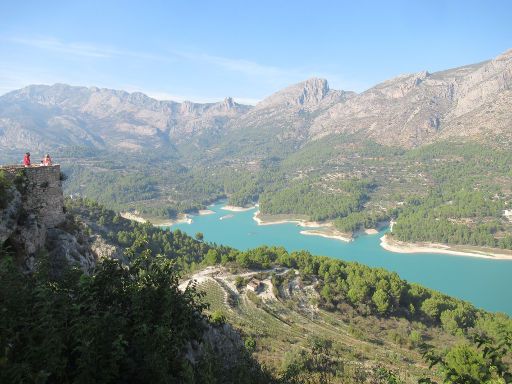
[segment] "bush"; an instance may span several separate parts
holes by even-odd
[[[238,290],[242,289],[246,284],[246,280],[241,276],[237,276],[235,279],[235,285]]]
[[[251,352],[255,350],[256,348],[256,343],[255,339],[250,336],[248,336],[244,341],[245,346],[248,351]]]
[[[213,311],[210,317],[211,322],[216,325],[221,325],[225,323],[226,321],[226,317],[224,313],[220,310],[216,310],[214,311]]]
[[[410,332],[409,337],[409,345],[413,348],[415,348],[419,346],[423,341],[423,337],[421,333],[418,331],[414,330]]]

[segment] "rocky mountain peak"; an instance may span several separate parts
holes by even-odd
[[[311,78],[302,83],[302,91],[297,100],[298,104],[302,105],[312,103],[319,103],[329,92],[329,86],[327,80],[318,78]]]
[[[467,137],[476,137],[482,131],[511,135],[512,49],[491,60],[433,73],[427,71],[405,74],[383,82],[359,94],[331,89],[326,79],[312,78],[290,86],[271,95],[253,107],[238,104],[230,96],[216,103],[205,103],[159,101],[140,93],[131,93],[102,88],[69,86],[64,84],[31,86],[0,96],[0,148],[52,148],[56,146],[88,145],[100,148],[144,148],[177,145],[195,138],[211,136],[223,141],[230,133],[237,139],[250,130],[260,135],[264,132],[281,141],[294,140],[300,143],[332,133],[348,133],[365,132],[366,136],[384,144],[415,146],[447,136],[461,135]]]
[[[324,114],[318,116],[309,130],[317,137],[334,132],[365,132],[366,136],[384,144],[408,147],[417,146],[443,138],[456,136],[478,138],[483,132],[511,136],[510,111],[512,80],[512,51],[508,51],[493,60],[464,66],[430,74],[426,71],[399,76],[381,83],[343,103],[336,104]]]
[[[257,108],[279,107],[312,107],[317,105],[331,93],[327,80],[318,78],[312,78],[296,84],[295,84],[275,93],[257,104]]]
[[[235,107],[235,103],[236,104],[232,98],[233,97],[228,97],[224,99],[222,103],[223,107],[227,110],[229,110]]]

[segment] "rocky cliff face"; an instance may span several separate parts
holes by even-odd
[[[36,85],[8,93],[0,98],[0,147],[13,149],[18,148],[22,149],[29,148],[46,151],[50,148],[73,145],[90,146],[98,148],[135,149],[162,147],[168,147],[203,132],[215,134],[222,129],[228,120],[249,110],[250,107],[237,104],[230,97],[219,103],[201,104],[189,102],[158,101],[140,93],[131,93],[107,89],[76,87],[63,84],[57,84],[52,86]]]
[[[94,267],[96,258],[82,233],[76,228],[71,228],[64,212],[64,202],[60,176],[60,165],[45,167],[35,167],[25,168],[17,166],[7,166],[0,169],[10,186],[7,193],[7,202],[4,208],[0,210],[0,242],[8,251],[13,252],[23,270],[31,271],[40,252],[47,251],[52,262],[57,269],[60,262],[70,263],[78,265],[86,271],[91,271]]]
[[[353,133],[358,132],[381,143],[409,147],[418,146],[442,138],[458,136],[478,138],[482,135],[512,134],[512,96],[511,92],[512,50],[491,61],[431,74],[427,71],[398,77],[380,84],[344,102],[338,103],[312,121],[310,132],[313,137],[320,137],[329,133]]]
[[[512,135],[512,49],[490,61],[434,73],[426,71],[400,76],[377,85],[361,93],[331,90],[325,79],[310,79],[277,92],[253,107],[236,104],[230,97],[218,103],[204,104],[155,100],[141,93],[131,93],[106,89],[79,87],[57,84],[53,86],[32,86],[0,96],[0,148],[31,148],[40,150],[60,146],[77,145],[130,150],[179,147],[183,143],[200,143],[204,146],[213,145],[235,146],[251,135],[258,135],[261,142],[293,143],[294,147],[329,134],[357,134],[384,144],[413,147],[448,137],[462,137],[478,139],[486,135]]]
[[[267,132],[277,135],[277,139],[282,141],[287,139],[302,141],[308,137],[310,124],[313,117],[327,110],[336,104],[344,102],[354,96],[353,92],[336,91],[329,88],[328,82],[324,79],[313,78],[291,86],[274,94],[260,102],[250,111],[230,122],[230,130],[244,132],[253,131],[263,135]]]

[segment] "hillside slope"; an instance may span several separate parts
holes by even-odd
[[[181,145],[222,150],[221,154],[233,156],[248,152],[261,157],[269,154],[276,147],[292,152],[306,143],[329,134],[357,134],[362,138],[369,138],[386,145],[398,145],[409,148],[451,137],[459,137],[481,140],[489,136],[511,137],[512,73],[512,49],[488,61],[434,73],[426,71],[398,76],[379,84],[359,94],[352,92],[331,90],[326,80],[313,78],[281,90],[263,100],[254,107],[237,104],[230,97],[217,103],[201,104],[188,102],[158,101],[138,92],[132,93],[116,90],[80,87],[58,84],[52,86],[34,85],[0,96],[0,149],[26,148],[39,149],[77,145],[111,149],[134,150],[157,148],[172,149]]]
[[[191,137],[197,137],[205,133],[216,135],[224,126],[227,120],[248,110],[250,107],[238,104],[229,98],[217,103],[201,104],[188,102],[158,101],[140,93],[130,93],[116,90],[70,86],[63,84],[56,84],[52,86],[40,85],[33,85],[0,97],[0,146],[9,149],[19,148],[44,149],[67,146],[91,146],[97,148],[135,150],[161,147],[171,149],[174,143],[178,143]]]
[[[438,139],[457,136],[479,139],[486,135],[505,135],[509,138],[512,132],[511,118],[512,90],[512,49],[490,61],[435,73],[423,72],[401,76],[384,82],[342,103],[338,103],[312,122],[311,134],[321,136],[327,133],[351,133],[358,132],[382,144],[415,147]]]

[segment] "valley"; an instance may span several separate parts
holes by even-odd
[[[0,370],[1,384],[512,384],[512,23],[512,1],[455,1],[282,2],[80,1],[70,2],[0,1]]]
[[[431,248],[425,253],[403,253],[389,252],[382,245],[382,237],[386,235],[386,227],[376,234],[362,234],[354,240],[349,242],[334,238],[327,238],[316,235],[305,236],[302,231],[316,229],[303,227],[294,222],[260,226],[253,218],[257,208],[243,212],[233,212],[231,218],[221,219],[229,212],[223,210],[224,203],[220,202],[208,207],[214,214],[203,216],[191,216],[191,223],[180,223],[172,226],[170,230],[179,230],[191,236],[201,232],[207,242],[229,246],[242,250],[260,247],[264,245],[282,247],[290,252],[305,250],[317,255],[327,256],[333,259],[353,261],[369,266],[381,268],[398,273],[400,277],[410,282],[418,283],[452,296],[469,301],[479,308],[511,314],[512,310],[509,298],[504,292],[509,292],[512,288],[509,276],[512,271],[512,262],[509,260],[441,254],[442,249]]]

